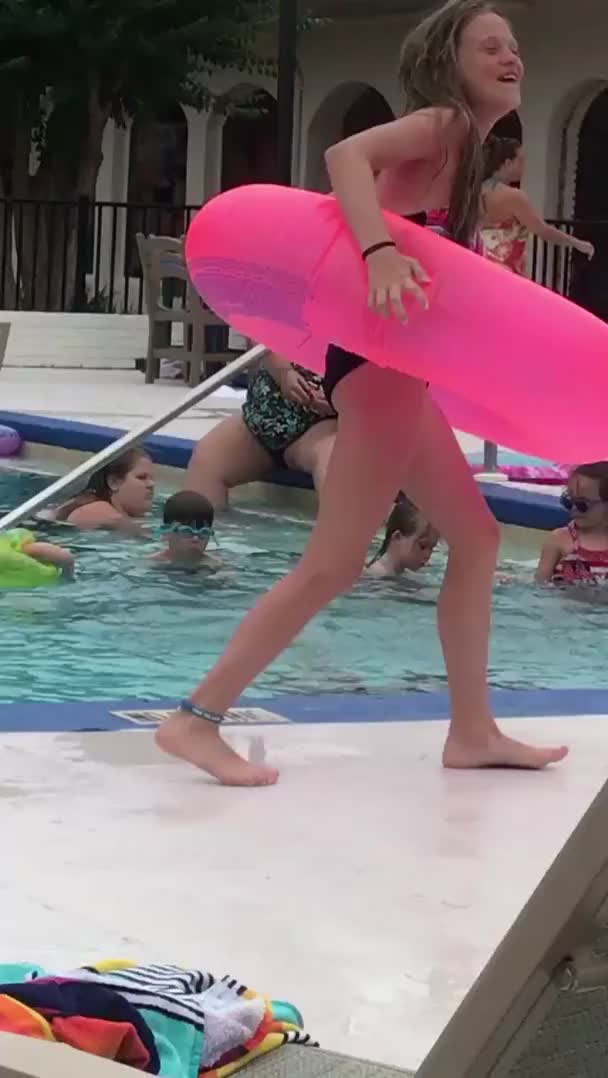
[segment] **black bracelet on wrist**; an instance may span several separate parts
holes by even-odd
[[[396,243],[390,240],[386,240],[372,245],[364,250],[362,253],[362,258],[365,262],[369,256],[385,248],[396,248]]]

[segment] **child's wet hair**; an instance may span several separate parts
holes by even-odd
[[[214,509],[212,504],[205,496],[192,491],[185,490],[170,496],[164,504],[163,513],[163,521],[164,525],[179,524],[190,527],[196,530],[200,530],[213,527],[214,519]]]
[[[139,460],[150,460],[149,456],[142,447],[133,447],[92,475],[84,493],[93,495],[97,499],[110,502],[114,492],[111,485],[112,480],[124,480],[135,467]]]
[[[65,521],[76,509],[96,501],[104,501],[110,503],[114,492],[111,482],[124,480],[127,476],[136,466],[139,460],[151,460],[145,449],[136,446],[128,450],[120,456],[97,471],[90,477],[86,487],[82,492],[69,500],[56,511],[56,520]]]
[[[599,486],[599,496],[602,501],[608,503],[608,461],[597,462],[582,464],[576,467],[570,474],[571,479],[578,476],[591,479],[597,481]]]
[[[486,141],[484,145],[484,179],[491,179],[501,167],[509,161],[515,160],[522,147],[522,143],[516,139],[508,138],[499,138],[495,136],[490,136]]]
[[[395,535],[399,534],[405,537],[411,537],[419,530],[421,523],[421,517],[418,509],[403,493],[399,492],[385,526],[385,535],[381,546],[373,561],[377,561],[386,554]]]
[[[499,7],[488,0],[448,0],[443,5],[423,20],[407,35],[402,47],[400,69],[400,79],[405,95],[405,114],[425,108],[436,107],[451,108],[466,120],[466,132],[452,190],[448,214],[448,231],[455,241],[465,246],[473,244],[479,222],[481,190],[484,173],[484,160],[482,143],[471,107],[464,91],[458,69],[458,50],[463,32],[472,20],[482,14],[493,13],[505,18]]]

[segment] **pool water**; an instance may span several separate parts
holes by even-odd
[[[217,657],[228,638],[252,603],[293,565],[309,533],[309,521],[251,509],[233,510],[219,521],[218,535],[225,568],[213,576],[152,569],[147,561],[158,545],[154,540],[129,541],[98,533],[82,533],[65,526],[41,526],[37,534],[71,548],[77,559],[77,580],[54,588],[0,593],[2,628],[2,669],[0,701],[37,700],[174,699],[188,691]],[[251,694],[433,690],[445,687],[445,675],[435,629],[435,605],[445,561],[442,550],[414,583],[362,581],[349,595],[336,600],[256,683]],[[495,687],[608,687],[608,665],[603,659],[607,608],[592,597],[580,603],[563,593],[537,589],[527,582],[535,564],[535,548],[521,544],[505,549],[501,570],[515,580],[496,584],[490,680]],[[0,509],[13,507],[48,483],[48,477],[0,470]]]

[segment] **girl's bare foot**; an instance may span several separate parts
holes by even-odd
[[[564,759],[569,750],[566,746],[539,748],[508,738],[494,726],[487,735],[466,738],[452,733],[448,735],[443,754],[443,767],[450,769],[471,769],[494,768],[536,770],[541,770]]]
[[[240,757],[220,736],[219,727],[212,723],[180,711],[175,711],[159,728],[155,736],[156,743],[162,751],[184,760],[205,771],[226,786],[262,786],[275,784],[278,778],[278,771],[261,764],[251,763]]]

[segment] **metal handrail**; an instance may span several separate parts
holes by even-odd
[[[257,345],[191,390],[180,403],[134,430],[130,431],[78,466],[72,471],[51,484],[5,515],[0,520],[0,531],[16,525],[52,501],[80,481],[87,479],[101,467],[110,463],[124,452],[187,411],[194,405],[228,382],[231,378],[240,373],[267,354],[268,350],[265,346]]]

